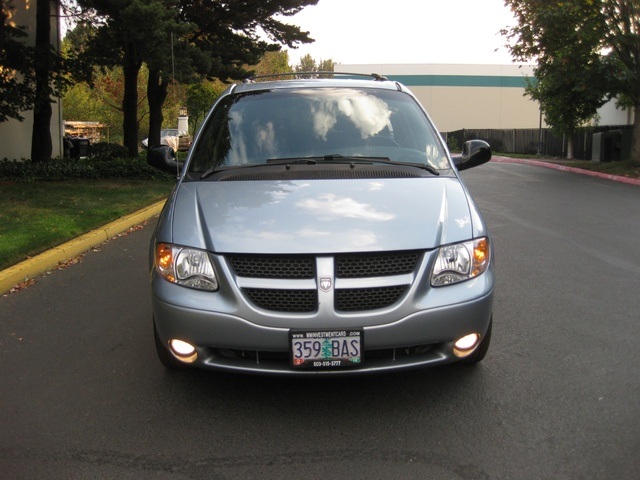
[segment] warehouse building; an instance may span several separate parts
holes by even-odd
[[[536,129],[541,127],[541,117],[538,103],[525,95],[526,82],[533,79],[533,65],[467,65],[445,64],[340,64],[335,67],[336,71],[370,74],[376,73],[404,84],[414,93],[425,108],[440,131],[446,132],[464,129]],[[599,125],[631,125],[634,121],[629,112],[615,108],[615,102],[610,102],[598,111]],[[542,128],[546,126],[542,120]]]
[[[25,119],[21,122],[13,119],[0,123],[0,160],[5,158],[12,159],[30,159],[33,121],[33,111],[20,112]],[[12,24],[27,27],[27,42],[30,46],[35,44],[36,10],[34,3],[15,2],[16,9],[10,11],[12,16],[8,19]],[[61,99],[54,97],[52,105],[52,114],[50,130],[53,147],[53,157],[62,156],[63,150],[62,140],[64,133],[64,126],[62,120]],[[60,51],[60,30],[58,10],[55,2],[50,2],[51,14],[51,32],[50,39],[52,47],[58,52]]]

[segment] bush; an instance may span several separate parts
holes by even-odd
[[[122,179],[145,180],[166,180],[175,178],[175,176],[162,172],[146,164],[146,155],[142,154],[139,158],[129,159],[118,158],[114,159],[107,159],[103,157],[80,159],[55,159],[45,162],[19,161],[0,160],[0,179],[26,182],[41,181],[56,181],[76,179]]]
[[[501,139],[492,138],[487,141],[489,144],[491,148],[492,152],[505,152],[505,148],[504,143]]]
[[[102,142],[98,142],[91,146],[91,152],[92,156],[104,158],[108,158],[112,159],[117,158],[125,158],[129,157],[127,148],[122,145],[113,143]]]
[[[457,152],[461,150],[461,148],[459,144],[457,139],[453,136],[448,136],[447,139],[447,145],[450,152]]]

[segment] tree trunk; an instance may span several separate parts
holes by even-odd
[[[36,88],[34,102],[34,114],[32,132],[31,157],[33,161],[45,161],[51,159],[53,147],[50,128],[52,115],[50,79],[51,69],[51,45],[50,41],[51,29],[50,23],[51,19],[50,0],[37,0],[36,11],[36,31],[34,65]]]
[[[130,157],[137,157],[138,153],[138,133],[139,129],[137,116],[138,110],[138,94],[137,90],[138,84],[138,76],[142,63],[137,57],[135,46],[128,45],[125,51],[125,56],[123,64],[124,85],[123,100],[123,129],[124,145],[127,149]]]
[[[634,105],[634,121],[633,132],[630,156],[631,160],[637,163],[640,163],[640,103]]]
[[[149,108],[149,124],[148,147],[159,145],[161,140],[160,133],[163,121],[163,116],[162,107],[167,96],[168,88],[168,81],[161,78],[159,69],[149,69],[147,89],[147,96]]]
[[[567,139],[567,159],[573,159],[574,157],[574,149],[573,145],[574,139],[574,135],[572,134],[568,134],[566,135]]]

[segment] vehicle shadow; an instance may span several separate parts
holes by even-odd
[[[481,364],[476,366],[450,365],[396,373],[343,377],[315,376],[311,378],[290,378],[233,374],[199,370],[167,371],[163,377],[164,386],[191,408],[200,409],[225,409],[230,404],[250,410],[261,409],[265,415],[279,415],[283,405],[287,405],[286,416],[308,415],[310,410],[318,414],[335,412],[336,405],[343,409],[357,411],[377,411],[381,409],[404,409],[446,406],[453,402],[463,404],[473,398],[482,397],[492,379],[487,366]]]

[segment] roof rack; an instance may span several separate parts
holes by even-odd
[[[292,72],[268,74],[264,75],[251,76],[243,79],[243,83],[256,83],[254,81],[269,78],[289,77],[300,78],[307,77],[320,78],[328,78],[336,76],[351,76],[373,78],[374,81],[388,81],[387,77],[374,73],[369,74],[344,72],[324,71],[312,71],[310,72]]]

